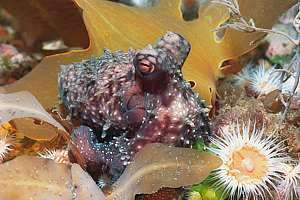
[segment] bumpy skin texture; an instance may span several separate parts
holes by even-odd
[[[129,140],[124,137],[114,137],[111,141],[100,143],[97,139],[92,129],[86,126],[81,126],[74,130],[72,135],[72,139],[76,144],[82,156],[84,157],[87,164],[87,170],[95,179],[99,179],[102,175],[106,175],[112,179],[110,183],[114,182],[119,176],[122,172],[124,167],[129,163],[130,157],[128,154],[128,150]]]
[[[183,37],[175,33],[167,32],[154,46],[150,45],[141,50],[129,50],[129,52],[118,52],[112,53],[106,50],[102,56],[74,64],[63,66],[59,76],[60,98],[69,111],[72,118],[79,119],[83,125],[91,127],[95,131],[96,137],[91,131],[87,131],[87,127],[82,127],[75,131],[74,140],[89,165],[105,166],[111,174],[115,170],[121,170],[138,150],[148,143],[160,142],[172,145],[190,147],[194,141],[201,137],[207,140],[210,130],[207,109],[201,100],[192,90],[189,83],[184,80],[182,76],[181,68],[190,50],[190,45]],[[113,158],[120,156],[127,157],[119,166],[119,160],[104,156],[109,151]],[[117,148],[110,147],[118,140],[122,140]],[[122,146],[123,149],[121,155],[119,150]]]

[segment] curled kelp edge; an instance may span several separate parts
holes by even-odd
[[[105,198],[108,200],[118,199],[129,200],[134,199],[135,194],[150,194],[155,192],[164,187],[179,188],[177,187],[193,185],[200,182],[206,178],[212,170],[218,168],[221,164],[221,160],[217,157],[205,152],[200,152],[194,149],[173,147],[170,147],[166,145],[157,143],[153,143],[146,146],[137,154],[133,162],[125,170],[121,177],[114,185],[113,192]]]
[[[26,129],[31,130],[33,126],[38,126],[37,124],[34,124],[32,119],[28,119],[31,118],[36,119],[49,124],[55,127],[59,130],[57,131],[53,127],[50,131],[46,131],[47,128],[44,128],[44,131],[33,134],[25,135],[32,139],[43,140],[50,140],[57,136],[57,132],[61,131],[66,132],[63,126],[52,117],[42,106],[34,96],[30,93],[26,91],[22,91],[20,92],[4,94],[0,94],[0,124],[14,120],[16,126],[23,131],[27,132]],[[41,124],[39,126],[42,126],[42,122]],[[48,134],[43,134],[45,132]]]
[[[63,199],[86,200],[105,200],[104,195],[89,175],[81,169],[79,165],[75,164],[69,165],[59,164],[51,160],[32,156],[19,156],[17,158],[0,165],[0,174],[1,178],[0,183],[1,188],[0,193],[0,199],[14,199],[23,200],[30,199],[34,196],[35,199]]]

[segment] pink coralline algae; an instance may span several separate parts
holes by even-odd
[[[182,36],[168,31],[154,46],[149,45],[141,50],[130,50],[126,52],[120,51],[113,53],[105,49],[103,56],[76,63],[63,66],[59,75],[59,88],[61,101],[70,113],[71,118],[79,120],[82,126],[75,130],[73,134],[73,139],[81,153],[86,160],[91,173],[95,174],[92,169],[96,169],[101,174],[115,175],[117,171],[121,172],[127,164],[131,161],[132,155],[148,143],[159,142],[182,147],[191,147],[195,141],[201,138],[207,141],[210,134],[210,125],[208,117],[208,110],[198,95],[193,92],[189,83],[183,79],[181,68],[190,50],[190,45]]]

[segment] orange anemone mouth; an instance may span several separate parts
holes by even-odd
[[[228,175],[234,177],[238,182],[243,183],[256,183],[264,179],[262,178],[266,176],[267,176],[268,167],[267,158],[256,148],[252,146],[246,145],[240,149],[232,153],[229,163],[225,163],[228,167],[229,170]]]
[[[223,159],[223,165],[215,173],[213,178],[220,186],[222,185],[226,188],[225,191],[229,196],[230,199],[237,199],[241,198],[258,200],[259,199],[266,199],[266,195],[273,199],[273,193],[269,192],[272,191],[278,192],[277,185],[283,179],[283,175],[285,171],[283,168],[290,159],[289,157],[284,155],[285,147],[277,138],[268,136],[265,134],[264,129],[256,129],[249,121],[248,125],[231,124],[227,129],[221,129],[226,132],[220,137],[213,138],[212,142],[214,146],[209,149]]]

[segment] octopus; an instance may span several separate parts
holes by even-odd
[[[126,52],[118,51],[113,53],[105,49],[103,55],[80,62],[62,66],[59,75],[59,88],[61,102],[67,109],[71,118],[79,121],[81,126],[75,129],[72,135],[73,140],[87,164],[88,171],[95,177],[109,176],[111,180],[115,180],[132,160],[137,152],[147,144],[157,142],[180,147],[190,147],[199,139],[208,140],[211,133],[208,115],[208,109],[198,94],[194,93],[190,83],[183,78],[182,67],[191,47],[188,41],[178,33],[168,32],[153,45],[149,45],[140,50],[130,49]]]

